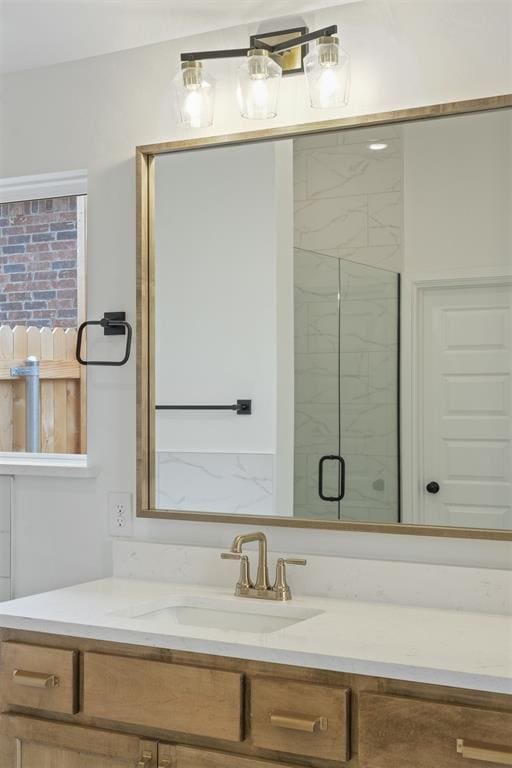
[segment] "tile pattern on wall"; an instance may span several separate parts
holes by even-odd
[[[400,126],[386,126],[298,138],[294,144],[295,246],[396,271],[402,271],[402,144]],[[378,140],[387,145],[385,149],[377,151],[369,149],[369,144]]]
[[[395,272],[401,269],[401,153],[400,128],[386,128],[377,133],[370,129],[300,138],[295,143],[295,436],[295,466],[294,515],[302,517],[396,522],[398,503],[397,464],[397,362],[398,284]],[[318,461],[323,454],[337,454],[339,447],[347,462],[347,494],[342,504],[321,501],[318,490]],[[337,468],[334,462],[326,463],[324,491],[335,496],[337,488]],[[381,153],[369,150],[367,144],[378,139],[389,144]]]
[[[157,508],[180,510],[191,510],[201,512],[266,515],[273,515],[273,477],[274,455],[261,453],[168,452],[160,451],[157,455]]]

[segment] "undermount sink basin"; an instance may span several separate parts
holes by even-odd
[[[281,603],[276,604],[245,598],[222,599],[212,598],[178,597],[169,599],[159,604],[147,605],[114,614],[135,620],[146,628],[158,631],[171,631],[179,626],[251,633],[267,634],[287,628],[319,615],[323,612],[301,608]]]

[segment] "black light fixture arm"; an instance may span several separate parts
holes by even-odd
[[[239,58],[246,56],[249,48],[237,49],[221,50],[185,53],[182,53],[180,58],[182,62],[203,60],[210,59]]]
[[[278,53],[307,44],[311,41],[318,39],[322,37],[335,35],[339,29],[336,24],[305,34],[287,41],[273,45],[269,45],[262,40],[255,39],[254,43],[254,47],[267,50],[271,53]],[[245,57],[251,48],[242,48],[240,49],[231,49],[182,53],[181,58],[182,62],[212,59],[237,58]]]
[[[332,25],[300,36],[291,40],[271,46],[268,46],[270,52],[277,53],[288,50],[292,48],[301,46],[322,37],[329,37],[334,35],[337,33],[338,29],[337,25]]]

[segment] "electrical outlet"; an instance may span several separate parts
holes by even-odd
[[[131,537],[133,533],[132,493],[123,492],[109,492],[108,497],[109,530],[110,536]]]

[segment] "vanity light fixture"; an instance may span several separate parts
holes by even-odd
[[[333,25],[310,33],[305,27],[255,35],[251,37],[250,48],[186,53],[181,53],[181,68],[173,81],[178,115],[181,122],[193,128],[207,127],[213,123],[215,89],[215,79],[204,70],[202,61],[206,60],[244,57],[244,62],[238,68],[237,95],[241,116],[250,119],[268,119],[277,116],[280,85],[282,76],[306,71],[311,106],[315,108],[336,108],[347,104],[350,82],[350,59],[347,53],[342,49],[336,36],[337,26]],[[308,53],[308,43],[316,41],[315,47]]]
[[[305,57],[304,64],[308,81],[311,104],[312,108],[335,108],[347,105],[350,83],[350,60],[348,55],[340,46],[338,38],[333,36],[321,36],[317,41],[316,47]]]
[[[282,76],[282,58],[277,54],[272,54],[266,49],[255,48],[248,51],[246,60],[242,63],[238,70],[238,83],[237,94],[241,115],[246,118],[253,119],[266,119],[276,117],[280,84]]]
[[[174,85],[177,108],[181,122],[193,128],[209,127],[213,123],[215,87],[215,79],[203,70],[202,61],[182,61],[181,69],[174,79]]]

